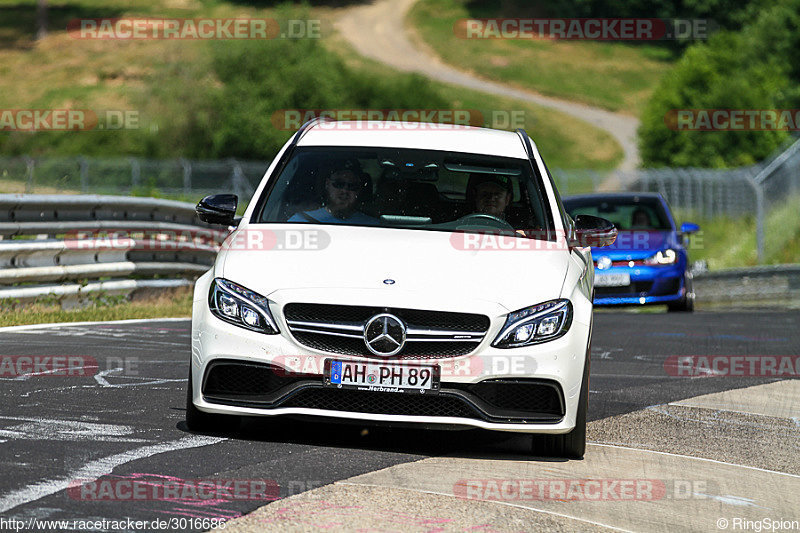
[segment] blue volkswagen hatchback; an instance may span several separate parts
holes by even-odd
[[[612,194],[596,194],[565,197],[563,201],[566,210],[573,219],[578,215],[585,214],[602,217],[614,223],[618,230],[616,242],[610,246],[597,250],[593,258],[595,265],[595,305],[622,305],[667,304],[669,311],[693,311],[695,297],[686,249],[689,235],[699,230],[697,224],[683,223],[678,229],[665,199],[659,193],[616,193]]]

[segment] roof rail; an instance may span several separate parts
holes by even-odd
[[[294,148],[298,143],[301,138],[316,125],[321,122],[327,122],[333,120],[329,117],[318,116],[313,118],[312,118],[303,124],[298,130],[293,137],[290,145],[288,149]]]
[[[515,132],[518,136],[522,142],[527,155],[533,162],[534,158],[535,160],[532,147],[530,143],[530,139],[525,130],[521,128],[517,128]]]

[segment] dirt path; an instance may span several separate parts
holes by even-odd
[[[417,0],[378,0],[373,3],[348,9],[338,20],[335,25],[344,37],[361,54],[399,70],[423,74],[435,80],[497,95],[515,98],[557,110],[591,124],[611,134],[623,148],[624,158],[620,165],[619,170],[632,170],[640,163],[636,135],[639,122],[636,118],[581,104],[549,97],[483,79],[445,64],[432,52],[416,45],[419,40],[411,38],[404,24],[405,16]]]

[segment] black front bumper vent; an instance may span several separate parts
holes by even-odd
[[[555,381],[538,379],[489,379],[473,384],[451,383],[443,382],[439,394],[426,396],[408,393],[389,393],[325,388],[319,375],[295,374],[273,365],[232,360],[218,360],[209,364],[203,383],[202,392],[205,400],[211,403],[266,409],[284,407],[291,407],[373,414],[467,418],[499,423],[555,423],[561,420],[565,413],[563,394],[560,386]]]

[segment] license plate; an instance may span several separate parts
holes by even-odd
[[[595,286],[600,287],[613,287],[630,285],[630,275],[626,273],[622,273],[618,274],[595,274]]]
[[[327,359],[325,363],[324,374],[324,385],[328,387],[368,391],[421,394],[438,394],[440,383],[440,370],[438,365],[420,365],[396,363],[361,362],[333,360]]]

